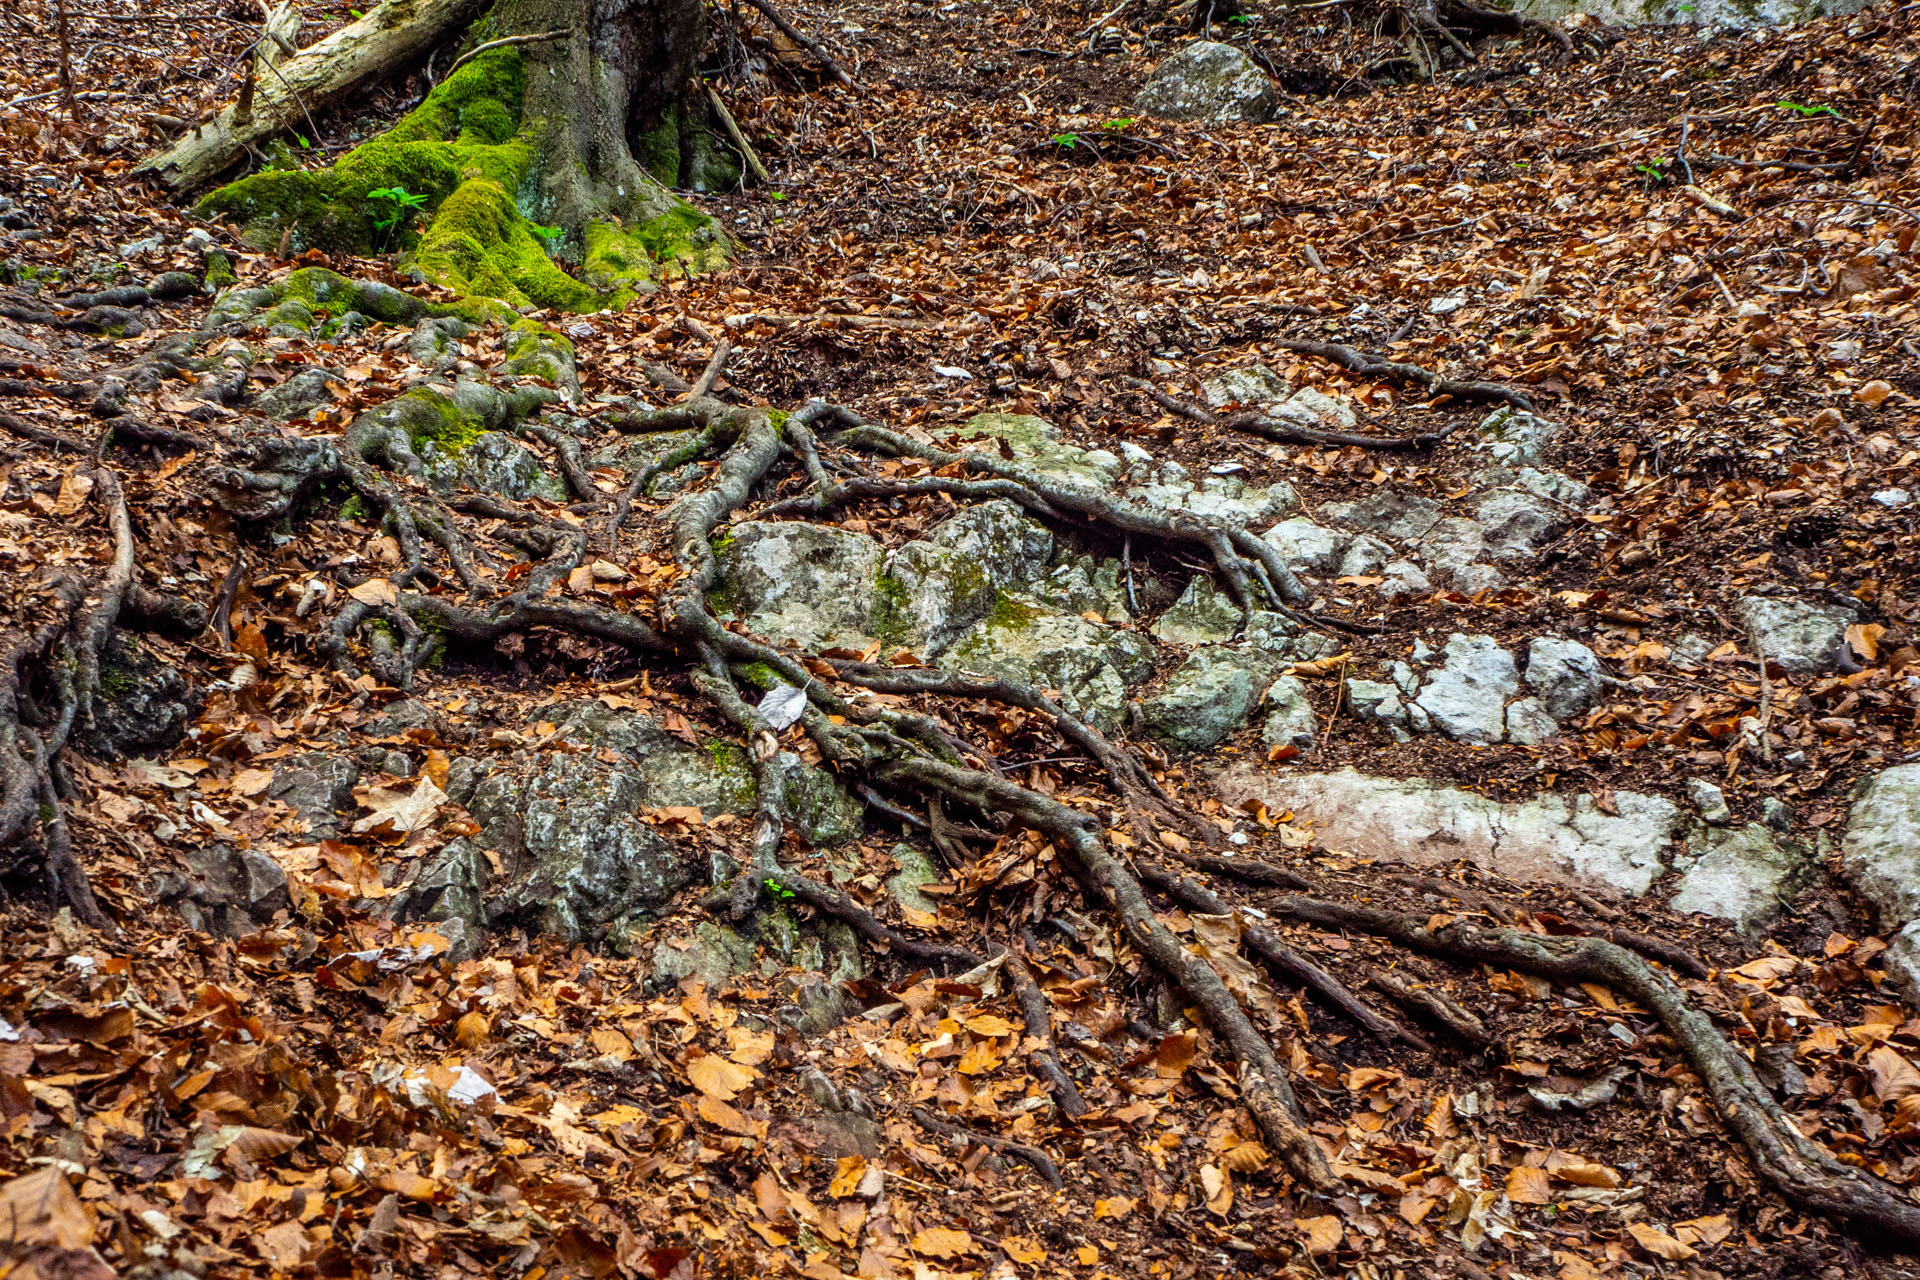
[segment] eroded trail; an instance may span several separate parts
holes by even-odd
[[[1920,797],[1914,660],[1913,37],[1892,10],[1759,35],[1513,31],[1436,85],[1390,86],[1394,58],[1326,11],[1253,16],[1215,29],[1255,56],[1256,119],[1173,124],[1129,104],[1156,62],[1229,58],[1149,20],[1080,9],[882,4],[788,15],[825,44],[720,30],[723,95],[773,182],[698,200],[739,243],[736,263],[592,315],[480,307],[285,233],[263,253],[120,182],[167,72],[134,73],[85,127],[11,111],[0,387],[0,546],[19,580],[0,634],[0,838],[18,899],[0,997],[11,1259],[50,1275],[117,1271],[707,1275],[1726,1275],[1903,1274],[1919,1230],[1909,1014]],[[1413,63],[1502,19],[1462,6],[1414,22]],[[239,34],[171,50],[189,68],[236,56]],[[321,116],[337,152],[370,124]]]

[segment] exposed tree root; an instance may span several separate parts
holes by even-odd
[[[1233,908],[1197,876],[1142,858],[1130,866],[1102,838],[1103,821],[1017,782],[955,728],[872,694],[962,699],[1028,710],[1101,772],[1143,836],[1191,870],[1292,890],[1309,882],[1283,867],[1198,847],[1218,834],[1167,791],[1129,750],[1022,683],[915,667],[886,667],[782,649],[719,622],[708,603],[720,573],[711,538],[769,483],[798,473],[805,488],[765,512],[805,517],[866,500],[939,492],[960,499],[1004,499],[1043,519],[1095,522],[1122,534],[1202,547],[1247,607],[1283,607],[1309,598],[1258,537],[1196,516],[1145,508],[983,451],[950,452],[859,420],[845,410],[815,401],[776,425],[766,412],[729,406],[709,395],[728,354],[722,346],[684,404],[619,422],[625,431],[688,430],[688,440],[634,477],[621,495],[599,494],[568,435],[534,423],[520,433],[550,450],[591,522],[583,526],[484,495],[444,504],[390,478],[416,469],[404,432],[371,411],[336,441],[253,439],[223,482],[231,510],[247,519],[277,519],[322,480],[344,483],[376,510],[402,550],[390,604],[347,604],[330,624],[337,662],[354,667],[366,622],[390,623],[365,643],[367,662],[385,679],[404,684],[432,645],[551,627],[677,658],[692,667],[694,686],[748,743],[758,794],[749,860],[707,898],[709,909],[741,918],[773,893],[848,925],[870,945],[905,961],[949,970],[977,968],[983,955],[883,921],[846,891],[786,867],[782,733],[807,736],[845,784],[898,821],[948,833],[947,857],[964,862],[973,855],[939,806],[966,806],[996,830],[1024,827],[1050,840],[1087,895],[1238,1062],[1238,1093],[1266,1143],[1305,1191],[1330,1195],[1341,1187],[1269,1039],[1215,969],[1160,922],[1147,896],[1149,886],[1191,910],[1226,915]],[[1436,955],[1614,986],[1661,1017],[1762,1172],[1795,1203],[1920,1239],[1920,1208],[1797,1135],[1744,1061],[1673,981],[1628,949],[1643,938],[1553,937],[1455,922],[1430,931],[1424,919],[1290,893],[1268,899],[1269,911],[1325,927],[1363,930]],[[716,459],[706,480],[662,511],[678,572],[650,615],[555,594],[593,546],[616,551],[622,526],[662,472],[705,456]],[[1020,954],[1021,930],[1013,925],[980,949],[998,957],[1035,1048],[1029,1055],[1064,1118],[1084,1117],[1088,1108],[1054,1049],[1051,1007]],[[1381,1013],[1284,943],[1277,931],[1243,913],[1246,949],[1374,1035],[1430,1050],[1425,1036]],[[1372,984],[1415,1016],[1474,1046],[1488,1042],[1486,1027],[1455,1002],[1382,969]],[[487,555],[457,522],[462,512],[498,521],[498,535],[536,558],[506,595],[472,567]],[[805,694],[798,731],[771,725],[748,697],[749,684],[767,685],[764,667]],[[1030,1162],[1052,1181],[1059,1176],[1046,1154],[959,1129],[929,1112],[926,1127]],[[884,479],[847,464],[863,453],[922,460],[939,474]],[[52,784],[43,768],[8,782],[9,815]],[[1525,396],[1489,384],[1448,384],[1482,398],[1526,405]],[[1693,957],[1668,946],[1658,958],[1695,969]],[[50,824],[48,850],[61,849],[62,829]],[[1442,378],[1415,378],[1440,394]]]
[[[1340,344],[1298,339],[1276,339],[1274,344],[1284,349],[1322,358],[1363,376],[1381,378],[1422,387],[1430,396],[1472,401],[1505,403],[1528,413],[1538,412],[1533,402],[1520,391],[1502,383],[1454,380],[1414,364],[1393,361]]]
[[[113,931],[73,853],[63,813],[55,763],[76,723],[90,719],[100,676],[99,660],[134,580],[134,538],[119,476],[105,466],[94,466],[91,476],[113,538],[113,556],[103,575],[92,581],[67,576],[51,593],[66,615],[29,632],[16,633],[0,651],[0,849],[38,840],[52,899],[70,906],[76,917],[97,930]]]
[[[1276,913],[1324,927],[1357,930],[1445,958],[1519,969],[1562,982],[1597,982],[1617,989],[1657,1016],[1704,1082],[1723,1124],[1739,1139],[1759,1173],[1794,1205],[1911,1241],[1920,1241],[1920,1206],[1874,1175],[1839,1161],[1830,1152],[1802,1136],[1743,1055],[1715,1027],[1708,1016],[1691,1005],[1680,985],[1625,948],[1597,938],[1550,937],[1508,929],[1487,929],[1457,920],[1433,930],[1419,917],[1379,908],[1284,894],[1262,904]]]
[[[1403,437],[1385,437],[1313,428],[1254,412],[1219,415],[1199,403],[1173,396],[1144,380],[1129,378],[1127,384],[1145,393],[1165,410],[1203,425],[1237,431],[1284,443],[1383,450],[1413,450],[1427,448],[1442,442],[1452,434],[1452,429]]]
[[[939,1117],[924,1108],[916,1108],[913,1113],[916,1121],[924,1127],[955,1140],[1001,1152],[1030,1166],[1057,1192],[1065,1185],[1053,1160],[1038,1148],[1001,1137],[964,1127]]]

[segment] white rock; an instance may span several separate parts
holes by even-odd
[[[1702,821],[1710,825],[1723,825],[1731,820],[1732,816],[1723,792],[1718,786],[1703,778],[1689,778],[1686,784],[1689,798],[1699,812]]]
[[[1332,572],[1340,566],[1342,556],[1354,537],[1346,532],[1320,525],[1305,516],[1295,516],[1277,523],[1263,535],[1264,540],[1276,549],[1284,563],[1296,573],[1321,574]]]
[[[1524,802],[1502,803],[1478,794],[1426,781],[1371,777],[1350,769],[1318,774],[1277,774],[1260,764],[1240,763],[1213,775],[1217,792],[1230,809],[1256,798],[1275,813],[1290,809],[1311,823],[1324,845],[1365,858],[1430,866],[1464,859],[1509,878],[1601,887],[1638,895],[1645,893],[1662,869],[1662,855],[1683,823],[1679,809],[1661,797],[1618,791],[1613,795],[1618,815],[1603,813],[1589,795],[1543,795]]]
[[[1673,909],[1732,920],[1744,931],[1760,927],[1779,916],[1785,898],[1806,862],[1805,850],[1790,842],[1781,841],[1763,825],[1752,824],[1735,829],[1702,832],[1698,838],[1702,851],[1682,875],[1670,905]]]
[[[1454,634],[1447,640],[1444,666],[1430,676],[1416,701],[1440,731],[1457,740],[1477,744],[1491,744],[1501,740],[1505,731],[1504,703],[1518,692],[1519,682],[1513,657],[1490,636]]]
[[[1778,597],[1744,597],[1736,603],[1736,613],[1753,633],[1764,656],[1797,675],[1824,672],[1837,666],[1846,649],[1845,630],[1853,621],[1852,612],[1838,606]]]
[[[1552,716],[1548,714],[1538,699],[1529,697],[1520,699],[1508,705],[1505,713],[1506,737],[1509,742],[1520,745],[1533,745],[1547,740],[1557,733],[1559,727]]]
[[[1585,712],[1601,699],[1607,687],[1608,677],[1597,656],[1583,644],[1555,636],[1544,636],[1535,639],[1529,646],[1525,680],[1539,698],[1544,708],[1555,720],[1564,721]]]

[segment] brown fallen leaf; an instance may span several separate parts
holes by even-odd
[[[753,1068],[738,1065],[716,1055],[708,1054],[693,1060],[687,1067],[688,1078],[695,1088],[707,1096],[724,1102],[732,1100],[759,1076]]]
[[[958,1258],[977,1251],[977,1246],[968,1232],[944,1228],[929,1228],[916,1233],[911,1242],[913,1252],[944,1259]]]
[[[1683,1261],[1697,1256],[1697,1251],[1669,1234],[1647,1224],[1635,1222],[1628,1225],[1628,1231],[1637,1244],[1649,1253],[1668,1261]]]
[[[1509,1199],[1516,1204],[1542,1205],[1551,1202],[1550,1177],[1545,1168],[1523,1167],[1514,1168],[1508,1176],[1506,1189]]]

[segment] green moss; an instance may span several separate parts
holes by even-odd
[[[766,411],[767,420],[770,426],[777,431],[783,430],[791,415],[787,410],[774,408]]]
[[[882,573],[874,578],[874,604],[870,626],[872,635],[884,645],[895,645],[906,639],[912,631],[912,621],[908,608],[910,596],[903,582],[898,578]]]
[[[230,257],[222,250],[209,250],[204,257],[205,267],[204,279],[207,286],[214,289],[230,287],[237,282],[237,277],[233,269]]]
[[[105,666],[100,673],[100,686],[108,694],[114,697],[124,696],[135,688],[137,683],[131,672],[120,666]]]
[[[682,109],[676,101],[667,108],[660,123],[652,129],[639,134],[632,139],[632,151],[636,161],[663,185],[670,188],[678,186],[680,173]]]
[[[1031,624],[1038,615],[1037,611],[1004,592],[998,592],[987,620],[990,627],[1013,630],[1023,629]]]
[[[413,256],[413,263],[427,279],[463,295],[497,298],[511,305],[529,305],[572,311],[600,309],[602,295],[569,275],[552,260],[519,213],[506,186],[493,178],[477,177],[462,184],[440,206]]]
[[[761,690],[769,690],[786,682],[766,663],[751,663],[737,669],[740,676]]]
[[[632,234],[665,274],[688,276],[724,266],[728,255],[727,243],[712,218],[687,204],[679,203],[664,213],[643,223]]]
[[[392,410],[397,421],[404,426],[413,449],[417,454],[431,444],[443,455],[458,456],[471,446],[487,429],[463,410],[452,398],[429,387],[415,386],[393,403]]]
[[[200,213],[240,222],[249,241],[265,248],[291,227],[296,248],[316,247],[361,252],[388,246],[396,236],[374,224],[392,212],[390,202],[368,200],[369,191],[395,187],[427,198],[422,211],[432,211],[470,177],[485,176],[514,189],[532,161],[529,147],[517,138],[519,105],[524,93],[524,70],[518,51],[503,48],[480,55],[450,76],[415,109],[383,133],[354,149],[328,169],[259,173],[216,190],[200,203]]]

